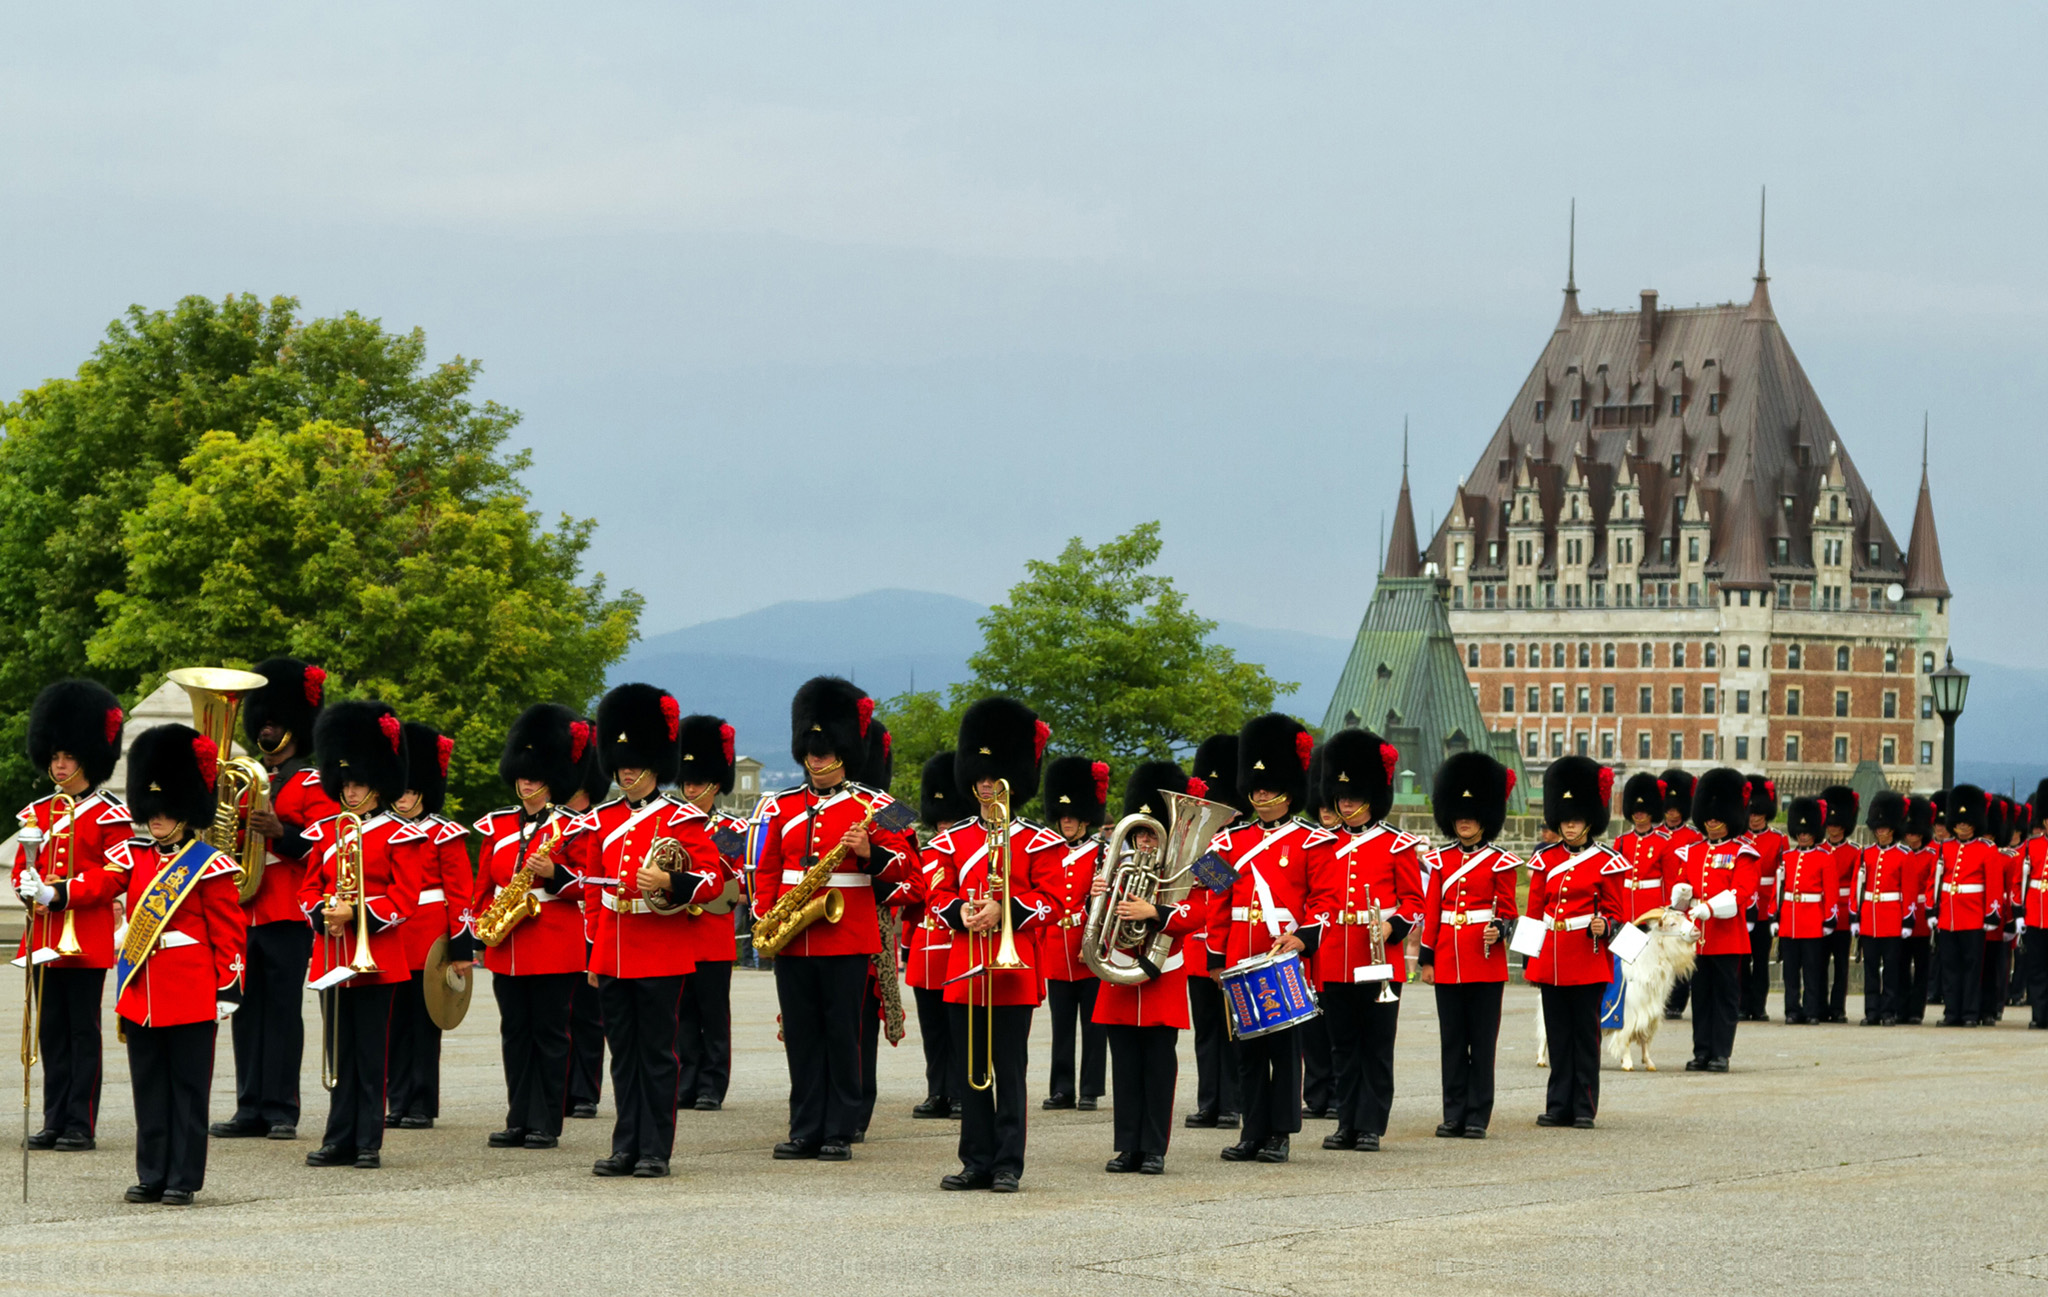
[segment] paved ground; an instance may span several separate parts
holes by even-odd
[[[854,1164],[773,1163],[767,1156],[785,1117],[786,1082],[769,977],[735,977],[737,1078],[724,1113],[682,1113],[672,1180],[594,1180],[588,1164],[606,1148],[609,1121],[573,1122],[560,1151],[488,1151],[483,1137],[503,1116],[489,994],[446,1045],[444,1116],[433,1132],[390,1132],[382,1172],[307,1169],[299,1161],[313,1143],[216,1142],[200,1206],[182,1210],[121,1204],[134,1168],[125,1057],[111,1051],[98,1151],[34,1156],[32,1201],[0,1244],[0,1291],[201,1294],[337,1291],[364,1294],[551,1292],[576,1283],[625,1290],[857,1294],[867,1292],[1205,1294],[1744,1292],[1791,1286],[1823,1293],[1940,1285],[1945,1291],[2039,1293],[2048,1275],[2047,1033],[2027,1033],[2014,1018],[1993,1031],[1744,1025],[1730,1076],[1683,1074],[1689,1024],[1669,1024],[1661,1074],[1607,1072],[1599,1131],[1535,1130],[1543,1073],[1532,1067],[1533,990],[1511,988],[1493,1140],[1437,1141],[1435,1022],[1427,993],[1404,1007],[1395,1116],[1382,1154],[1323,1153],[1329,1122],[1312,1122],[1288,1167],[1221,1164],[1222,1132],[1177,1130],[1166,1177],[1105,1176],[1110,1112],[1034,1114],[1024,1194],[941,1194],[957,1128],[907,1116],[923,1089],[915,1038],[882,1058],[883,1104]],[[308,1058],[309,1135],[325,1115],[315,1056]],[[224,1032],[214,1115],[228,1112],[231,1080]],[[1033,1084],[1044,1077],[1043,1014]],[[14,1001],[0,1029],[19,1031]],[[1183,1090],[1193,1085],[1183,1037]]]

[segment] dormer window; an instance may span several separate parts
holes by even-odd
[[[1571,514],[1572,520],[1577,521],[1581,519],[1581,501],[1579,497],[1575,495],[1571,501]]]
[[[1789,540],[1785,538],[1777,538],[1774,542],[1774,562],[1784,564],[1789,562]]]
[[[1869,565],[1874,567],[1879,565],[1881,561],[1881,544],[1877,542],[1869,542],[1867,549]]]
[[[1495,565],[1499,564],[1500,546],[1498,541],[1488,541],[1488,565]]]
[[[1670,456],[1668,473],[1670,477],[1675,478],[1682,476],[1683,457],[1682,453],[1675,453]]]
[[[1707,414],[1712,415],[1719,415],[1721,402],[1720,393],[1708,393],[1708,399]]]
[[[1781,497],[1781,503],[1783,511],[1789,518],[1795,507],[1795,497],[1791,495],[1785,495]]]
[[[1829,519],[1831,522],[1839,520],[1840,510],[1840,500],[1839,496],[1831,496],[1829,502]]]
[[[1575,397],[1571,402],[1571,419],[1575,421],[1582,419],[1583,415],[1583,400]]]
[[[1530,519],[1530,501],[1528,496],[1524,495],[1521,501],[1521,521],[1527,523]]]
[[[1546,400],[1539,399],[1534,404],[1534,418],[1538,421],[1544,420],[1547,414],[1547,408],[1548,404]]]
[[[1669,536],[1660,539],[1660,560],[1667,563],[1673,561],[1675,550],[1675,540]]]
[[[1670,414],[1675,417],[1681,415],[1683,399],[1681,394],[1673,394],[1670,399]]]

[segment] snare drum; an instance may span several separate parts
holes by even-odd
[[[1298,1025],[1319,1016],[1321,1011],[1299,955],[1291,952],[1251,957],[1222,972],[1219,979],[1225,1001],[1226,1021],[1232,1040],[1247,1040]]]

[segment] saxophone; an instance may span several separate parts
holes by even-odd
[[[530,854],[504,886],[500,887],[490,906],[474,920],[474,929],[479,940],[487,947],[497,947],[509,937],[517,925],[539,913],[541,901],[531,893],[538,865],[552,861],[554,851],[562,841],[567,815],[551,804],[549,831],[539,847]]]
[[[836,924],[842,916],[845,902],[839,889],[829,889],[823,897],[816,896],[850,853],[842,842],[821,856],[790,889],[782,893],[767,913],[752,928],[752,945],[759,954],[771,957],[777,955],[808,927],[821,919]],[[864,802],[865,814],[856,827],[865,830],[872,825],[878,812],[878,801]]]

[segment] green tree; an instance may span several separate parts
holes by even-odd
[[[938,691],[904,692],[877,705],[877,716],[890,732],[895,768],[890,794],[914,808],[919,801],[922,766],[933,756],[953,747],[966,700],[956,689],[950,701]]]
[[[568,521],[547,533],[527,511],[518,479],[527,458],[502,450],[518,413],[469,396],[480,366],[461,358],[430,366],[422,332],[393,333],[359,314],[301,322],[293,299],[237,296],[216,303],[189,297],[168,312],[132,308],[73,377],[43,383],[0,409],[0,800],[26,800],[37,776],[22,753],[28,705],[41,685],[62,674],[92,673],[131,703],[171,665],[246,663],[283,650],[323,660],[344,692],[375,692],[458,735],[458,786],[476,794],[494,739],[478,718],[503,713],[494,694],[584,703],[633,633],[639,599],[575,581],[591,524]]]

